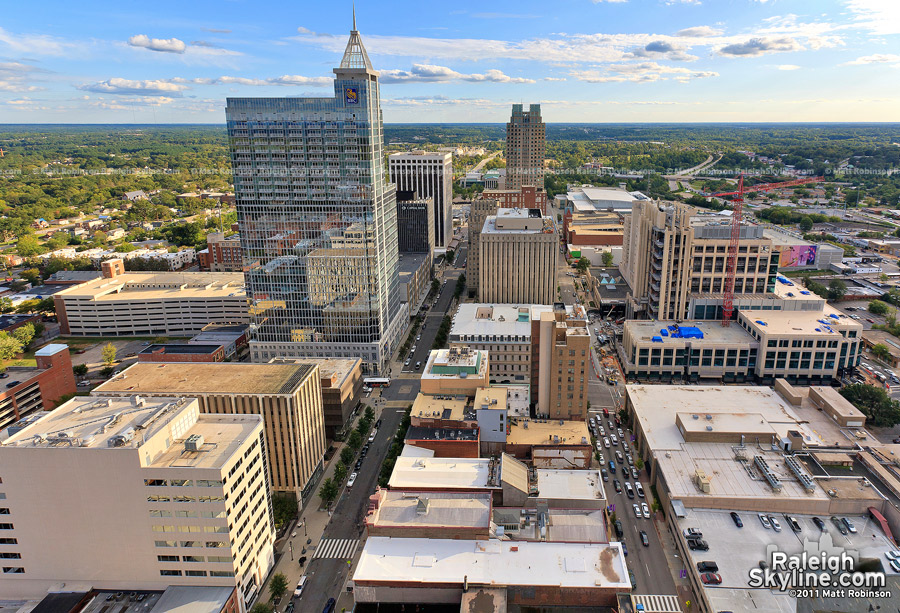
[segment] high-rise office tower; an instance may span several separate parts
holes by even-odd
[[[397,153],[389,156],[390,180],[395,183],[398,191],[415,191],[420,198],[432,198],[433,213],[435,229],[435,247],[443,252],[453,237],[452,222],[452,155],[448,152],[436,152],[415,151],[406,153]]]
[[[432,199],[418,197],[415,192],[397,190],[397,206],[399,249],[400,253],[425,253],[432,254],[435,247]]]
[[[253,361],[267,361],[275,357],[361,357],[366,372],[383,371],[396,344],[404,321],[398,288],[398,250],[395,188],[386,178],[383,149],[383,127],[378,80],[354,23],[340,66],[335,69],[334,98],[228,98],[226,114],[248,296],[251,301],[251,353]]]
[[[544,187],[545,130],[539,104],[531,104],[529,111],[523,111],[523,104],[514,104],[510,120],[507,124],[506,147],[506,159],[507,165],[506,190],[519,190],[524,186]]]

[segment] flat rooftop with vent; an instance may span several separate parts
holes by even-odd
[[[189,398],[143,398],[135,396],[128,397],[75,398],[27,425],[3,442],[3,447],[22,448],[65,448],[149,450],[149,455],[141,453],[142,466],[157,468],[219,468],[261,423],[261,417],[253,415],[215,415],[199,413],[197,400]],[[172,434],[179,431],[177,438]]]

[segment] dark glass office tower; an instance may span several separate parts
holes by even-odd
[[[251,354],[254,361],[266,361],[277,356],[310,357],[361,357],[367,373],[382,372],[396,344],[406,318],[399,301],[397,220],[394,185],[387,182],[383,151],[383,129],[378,80],[355,26],[355,21],[340,67],[335,69],[334,98],[228,98],[226,114],[247,291],[251,301]]]

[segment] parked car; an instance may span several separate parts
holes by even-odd
[[[355,471],[357,471],[357,472],[361,469],[363,462],[363,458],[358,458],[355,464]]]
[[[716,562],[712,561],[702,561],[695,564],[699,572],[712,572],[714,573],[718,571],[718,566]]]
[[[633,591],[637,587],[636,583],[636,579],[634,573],[629,569],[628,574],[629,574],[629,578]]]
[[[721,576],[715,573],[701,573],[700,577],[702,582],[709,585],[716,585],[721,584],[722,581]]]
[[[622,492],[622,488],[620,483],[618,479],[614,479],[613,481],[613,485],[616,492],[616,493],[620,493]]]
[[[739,515],[735,512],[731,512],[730,514],[731,518],[735,524],[738,528],[742,528],[743,527],[743,523]]]
[[[336,604],[336,600],[332,596],[327,602],[323,609],[322,613],[333,613]]]
[[[848,533],[847,529],[839,518],[832,516],[831,520],[838,530],[842,535],[847,535]]]
[[[781,526],[777,519],[773,516],[769,514],[768,518],[774,531],[777,532],[781,532]]]
[[[702,538],[703,534],[699,529],[693,528],[688,528],[683,531],[683,535],[687,538],[695,537],[698,538]]]
[[[820,529],[820,531],[824,532],[826,530],[824,521],[821,518],[817,517],[813,517],[812,520],[816,527]]]
[[[891,560],[889,563],[894,572],[900,573],[900,560],[894,559],[896,560]]]
[[[307,575],[303,575],[299,580],[295,589],[293,593],[293,597],[296,598],[302,597],[301,596],[307,580]]]
[[[635,514],[636,518],[641,519],[642,515],[640,507],[637,503],[633,503],[633,510]]]
[[[633,466],[631,468],[631,474],[633,479],[636,480],[639,478],[639,474],[637,468]]]
[[[647,532],[642,530],[639,534],[640,534],[641,541],[643,546],[648,547],[649,547],[649,539],[647,533]]]
[[[791,530],[797,533],[801,532],[801,527],[797,521],[794,517],[789,515],[785,515],[785,519],[787,523]]]
[[[350,476],[347,482],[347,487],[348,489],[352,487],[359,473],[353,472]]]
[[[629,499],[634,499],[635,495],[634,490],[630,482],[626,481],[624,484],[625,492]]]
[[[621,539],[624,535],[624,530],[622,525],[621,520],[617,519],[614,523],[614,526],[617,537]]]
[[[771,523],[766,515],[762,514],[758,514],[758,517],[762,525],[765,529],[769,529],[772,528]]]
[[[15,380],[8,382],[6,385],[7,388],[12,388],[16,386],[17,385],[19,385],[20,381],[16,380]]]
[[[688,546],[690,550],[708,551],[709,547],[707,542],[702,539],[698,538],[688,540]]]
[[[605,437],[603,439],[603,444],[605,448],[610,448],[610,442],[609,438]]]
[[[649,519],[650,517],[650,513],[649,508],[646,502],[642,502],[644,503],[641,503],[642,514],[644,518]]]
[[[607,470],[604,468],[602,469],[601,470],[601,475],[602,479],[604,482],[608,482],[609,478],[609,474]]]
[[[854,534],[858,533],[854,525],[849,518],[845,517],[841,519],[843,520],[842,521],[845,526],[850,533]]]
[[[634,486],[637,494],[639,498],[644,498],[644,491],[643,487],[641,483],[637,481],[636,480]]]

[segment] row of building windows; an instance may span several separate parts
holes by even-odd
[[[184,571],[175,569],[164,569],[159,571],[161,576],[177,576],[200,577],[210,576],[211,577],[234,577],[234,571],[215,571],[193,570],[188,570]]]

